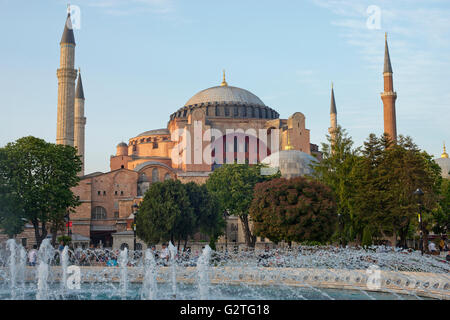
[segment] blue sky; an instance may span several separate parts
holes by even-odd
[[[116,144],[147,130],[166,127],[170,114],[182,106],[198,91],[221,83],[221,69],[227,69],[227,83],[251,91],[286,118],[298,110],[306,115],[306,127],[311,130],[311,142],[318,144],[324,141],[329,123],[330,83],[334,82],[339,122],[360,146],[371,132],[383,133],[383,118],[381,98],[384,45],[384,32],[388,32],[397,101],[397,125],[399,134],[410,135],[421,148],[436,156],[441,154],[444,139],[450,146],[450,53],[450,0],[394,0],[388,1],[340,0],[238,0],[217,1],[209,0],[78,0],[70,3],[81,8],[80,30],[75,30],[76,46],[76,66],[81,68],[86,99],[86,172],[109,170],[109,156],[115,153]],[[32,135],[54,142],[56,134],[57,70],[59,63],[59,44],[65,21],[67,2],[58,0],[0,0],[0,109],[2,117],[0,132],[0,146],[23,136]],[[369,29],[367,8],[373,4],[381,10],[380,29]]]

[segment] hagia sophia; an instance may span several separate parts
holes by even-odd
[[[307,127],[305,114],[297,111],[287,119],[280,119],[278,112],[266,105],[254,94],[244,89],[229,85],[224,71],[222,81],[219,85],[198,92],[180,108],[170,115],[166,128],[150,130],[129,138],[128,142],[121,142],[117,145],[115,155],[110,157],[110,171],[85,174],[83,165],[79,185],[73,190],[81,204],[70,216],[72,240],[75,245],[94,245],[117,248],[132,247],[134,233],[132,229],[133,214],[132,205],[141,201],[143,196],[152,183],[172,179],[188,182],[204,183],[215,169],[228,162],[249,163],[263,162],[279,169],[284,177],[290,177],[309,174],[309,163],[322,160],[319,147],[310,141],[310,131]],[[60,44],[60,67],[57,71],[58,85],[57,128],[56,143],[75,146],[84,164],[86,119],[84,115],[85,99],[81,75],[75,68],[75,40],[69,12]],[[394,140],[397,136],[395,104],[397,96],[393,86],[393,72],[386,38],[384,69],[384,91],[381,95],[384,113],[384,129]],[[219,239],[218,249],[224,246],[239,247],[245,243],[242,227],[237,217],[227,217],[226,236]],[[330,135],[337,126],[337,111],[333,88],[331,88]],[[443,176],[449,177],[450,160],[444,149],[444,154],[436,161],[443,168]],[[204,242],[206,238],[199,234],[191,241],[193,245]],[[269,243],[267,239],[257,238],[257,246],[263,246]],[[32,228],[27,228],[20,237],[32,232]],[[30,235],[28,245],[35,240]],[[139,247],[144,248],[145,244],[139,242]],[[190,137],[190,141],[186,143],[186,137]]]

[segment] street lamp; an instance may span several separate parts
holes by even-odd
[[[136,251],[136,219],[138,212],[138,206],[135,202],[132,206],[132,210],[134,218],[133,217],[133,222],[134,240],[134,249],[132,250]]]
[[[227,238],[228,227],[227,218],[229,215],[227,211],[225,210],[223,213],[223,215],[225,223],[225,239],[226,253],[228,253],[227,243],[228,237]]]
[[[342,222],[341,218],[342,216],[339,212],[338,217],[339,229],[339,233],[340,247],[342,247]]]
[[[70,236],[70,214],[68,211],[64,218],[65,222],[66,222],[67,230],[67,236]]]
[[[418,207],[419,211],[418,216],[420,232],[421,242],[421,253],[423,256],[424,250],[423,226],[423,222],[421,214],[422,200],[424,193],[419,187],[413,194],[416,196],[417,196],[418,202]]]

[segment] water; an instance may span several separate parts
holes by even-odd
[[[49,289],[48,285],[49,269],[49,265],[53,257],[54,251],[49,239],[44,239],[41,244],[38,254],[38,274],[37,291],[36,300],[47,300],[49,297]]]
[[[169,242],[169,247],[168,247],[170,254],[170,264],[171,274],[172,292],[173,298],[176,298],[177,290],[176,271],[176,259],[175,261],[177,251],[176,247],[171,243],[173,242]]]
[[[157,282],[157,268],[155,259],[153,254],[150,249],[147,249],[145,253],[144,268],[144,278],[141,293],[141,300],[155,300],[157,296],[157,289],[158,291]]]
[[[337,300],[367,300],[367,297],[358,291],[354,290],[322,289],[322,293],[310,288],[290,288],[279,285],[267,286],[257,286],[249,287],[237,285],[211,285],[210,292],[214,299],[221,300],[330,300],[330,298]],[[118,290],[118,285],[106,286],[83,284],[80,290],[70,290],[67,292],[66,299],[75,300],[122,300],[123,296]],[[177,299],[182,300],[199,300],[197,286],[192,284],[179,284]],[[159,290],[154,300],[173,300],[170,283],[159,284]],[[126,298],[128,300],[137,300],[141,299],[142,284],[132,284],[128,288]],[[380,292],[370,293],[378,300],[398,300],[398,298],[392,294]],[[26,288],[24,300],[35,300],[35,286],[29,282]],[[54,286],[50,286],[51,292],[48,299],[54,300],[60,297],[56,292],[59,288],[59,284],[55,284]],[[10,299],[10,294],[8,290],[0,289],[0,300]],[[404,300],[415,300],[414,296],[406,295],[401,295]],[[258,297],[254,296],[257,291]],[[300,295],[304,299],[299,299]]]
[[[121,251],[119,260],[120,274],[120,288],[121,296],[122,300],[126,300],[127,296],[128,284],[128,250],[126,247]]]
[[[201,300],[207,300],[209,296],[209,288],[210,284],[209,273],[209,268],[211,253],[211,249],[207,244],[203,250],[202,254],[198,260],[197,267],[197,272],[199,291],[199,296]]]
[[[67,287],[67,275],[69,260],[68,252],[69,250],[68,246],[65,246],[62,252],[61,257],[61,265],[63,274],[61,278],[61,287],[63,291],[64,292]]]
[[[367,251],[353,248],[317,247],[299,247],[292,250],[250,251],[226,253],[213,251],[206,245],[199,257],[185,252],[179,252],[170,242],[169,247],[170,256],[169,263],[156,258],[151,250],[139,251],[98,249],[71,250],[67,247],[61,252],[52,248],[48,239],[44,240],[38,252],[38,266],[26,267],[26,250],[12,239],[0,248],[0,299],[35,299],[39,300],[54,299],[143,299],[147,300],[164,299],[248,299],[252,300],[281,299],[303,300],[308,299],[398,299],[422,299],[429,297],[450,299],[450,265],[442,258],[431,256],[421,256],[420,252],[384,252],[382,248],[374,247]],[[369,290],[366,284],[369,275],[366,270],[375,266],[383,274],[382,287],[377,291]],[[67,285],[73,275],[72,268],[79,269],[81,288],[77,289]]]

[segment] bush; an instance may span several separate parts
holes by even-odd
[[[318,243],[327,243],[335,231],[337,222],[336,205],[330,189],[320,182],[301,177],[290,179],[286,179],[282,178],[260,183],[255,186],[254,196],[250,210],[250,215],[254,224],[254,231],[256,235],[267,238],[276,243],[283,241],[288,242],[297,242],[314,241]]]
[[[66,236],[62,235],[64,236],[59,236],[57,239],[58,243],[60,243],[61,241],[65,244],[63,245],[67,245],[71,242],[71,238],[70,236]]]

